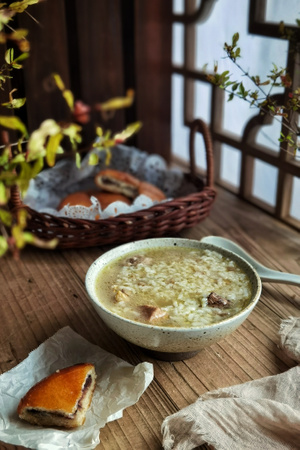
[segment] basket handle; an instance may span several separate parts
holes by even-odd
[[[12,207],[19,207],[24,206],[22,202],[21,196],[20,193],[18,186],[15,185],[10,188],[10,203]]]
[[[15,185],[10,188],[10,194],[9,205],[13,207],[16,206],[20,206],[22,205],[22,201],[20,195],[19,188]],[[9,134],[6,130],[2,130],[0,133],[0,140],[5,146],[10,147]]]
[[[195,133],[199,132],[203,135],[205,146],[206,153],[207,171],[207,186],[212,188],[214,183],[213,182],[214,175],[213,152],[213,148],[211,134],[209,129],[206,123],[201,119],[195,119],[190,126],[189,150],[190,162],[190,169],[192,177],[196,177],[195,147]]]

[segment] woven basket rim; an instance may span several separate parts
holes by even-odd
[[[173,199],[162,201],[147,208],[129,213],[124,213],[111,217],[97,220],[65,217],[53,215],[49,213],[36,211],[23,203],[17,186],[12,187],[10,205],[12,213],[16,213],[19,209],[24,209],[28,212],[27,229],[43,239],[51,239],[55,237],[59,239],[58,248],[74,248],[92,246],[122,242],[138,238],[155,237],[177,232],[185,228],[191,227],[208,216],[216,195],[216,190],[213,184],[213,156],[212,143],[208,127],[201,119],[197,119],[190,124],[190,141],[189,145],[190,155],[190,173],[184,174],[193,182],[195,187],[200,189],[199,177],[196,173],[195,156],[195,133],[200,132],[204,138],[207,164],[206,185],[201,184],[201,190]]]
[[[158,203],[151,206],[147,208],[142,209],[129,213],[123,213],[103,219],[87,219],[75,218],[60,216],[56,216],[50,213],[43,212],[39,212],[24,204],[23,203],[12,207],[10,211],[14,212],[20,209],[24,209],[28,211],[31,215],[35,215],[41,217],[54,219],[72,223],[80,222],[83,223],[85,222],[90,223],[102,223],[106,221],[114,221],[119,222],[123,219],[129,219],[130,217],[134,217],[145,216],[150,213],[159,210],[163,208],[176,208],[181,203],[185,202],[189,202],[193,203],[197,201],[200,197],[211,196],[215,196],[217,192],[215,188],[204,186],[200,192],[195,192],[187,195],[164,201]]]

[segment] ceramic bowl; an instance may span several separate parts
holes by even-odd
[[[262,287],[260,278],[255,269],[246,261],[234,253],[216,246],[195,240],[179,238],[152,238],[121,245],[105,253],[92,263],[87,273],[85,282],[87,293],[94,308],[105,324],[117,334],[129,342],[143,348],[156,358],[166,360],[181,360],[191,357],[204,348],[219,341],[229,335],[241,325],[251,312],[259,300]],[[252,287],[252,298],[246,307],[239,313],[220,322],[207,326],[186,328],[157,326],[138,322],[126,319],[112,312],[102,305],[96,293],[95,281],[100,271],[110,262],[133,251],[164,246],[162,247],[184,247],[214,250],[235,261],[249,276]]]

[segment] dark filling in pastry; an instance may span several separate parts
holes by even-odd
[[[82,394],[77,404],[77,407],[75,412],[71,414],[67,414],[57,411],[53,412],[49,412],[36,408],[29,409],[28,412],[33,415],[44,416],[52,416],[63,417],[69,419],[73,419],[75,416],[78,410],[82,408],[82,402],[88,390],[92,383],[92,379],[91,375],[88,375],[82,390]]]
[[[138,192],[138,189],[130,184],[127,183],[122,181],[111,178],[104,176],[102,178],[102,183],[107,186],[116,186],[116,187],[125,189],[133,196],[137,196]]]

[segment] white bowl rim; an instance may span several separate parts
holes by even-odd
[[[240,256],[233,252],[213,244],[208,244],[195,239],[167,237],[162,237],[160,238],[151,238],[129,242],[115,247],[104,253],[93,262],[86,273],[85,281],[85,285],[90,301],[97,306],[110,315],[123,322],[143,328],[159,330],[165,333],[173,331],[179,332],[212,330],[221,326],[229,324],[241,316],[247,314],[248,310],[252,310],[260,299],[262,288],[262,284],[261,279],[256,270],[250,263]],[[130,248],[137,244],[142,246],[144,244],[150,241],[154,241],[161,242],[163,247],[163,242],[174,242],[199,244],[201,248],[207,248],[223,254],[245,265],[254,277],[257,283],[256,291],[253,293],[253,297],[245,308],[236,314],[228,318],[212,324],[204,326],[176,327],[166,327],[158,325],[148,324],[141,322],[131,320],[123,317],[113,312],[107,308],[98,300],[94,299],[90,292],[88,279],[94,271],[98,261],[102,259],[106,255],[107,258],[112,253],[128,249],[128,254],[135,250]],[[121,252],[119,255],[109,261],[110,262],[122,256]],[[127,256],[125,252],[123,256]],[[93,279],[95,282],[95,277]]]

